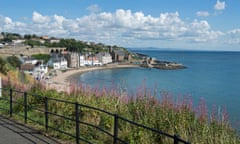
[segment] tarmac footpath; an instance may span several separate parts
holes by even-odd
[[[23,124],[17,122],[6,117],[0,115],[0,144],[60,144],[59,142],[52,138],[47,136],[45,136],[39,131],[33,129]]]

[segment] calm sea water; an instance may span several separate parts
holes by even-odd
[[[151,69],[139,68],[117,69],[112,69],[95,71],[73,76],[78,82],[88,84],[92,86],[113,88],[117,86],[119,87],[126,88],[129,93],[134,93],[144,83],[148,89],[157,89],[157,92],[166,91],[170,92],[175,96],[191,96],[195,104],[196,103],[203,98],[210,107],[214,105],[219,106],[226,107],[231,121],[235,125],[237,125],[237,121],[240,120],[240,52],[216,52],[182,51],[159,51],[156,50],[152,51],[134,51],[136,52],[143,53],[161,60],[171,61],[181,63],[188,67],[187,69],[175,70],[167,70]]]

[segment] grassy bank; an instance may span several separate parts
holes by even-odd
[[[103,109],[139,123],[165,132],[171,134],[178,134],[183,139],[192,143],[203,144],[235,144],[240,143],[239,137],[232,127],[231,127],[227,118],[227,113],[218,109],[213,108],[213,110],[209,111],[205,104],[204,100],[199,100],[199,104],[194,107],[190,98],[184,97],[175,98],[167,92],[162,92],[160,98],[157,98],[149,93],[145,88],[137,90],[136,94],[131,96],[126,95],[122,88],[118,87],[112,90],[92,88],[85,86],[72,86],[71,93],[59,93],[54,90],[45,90],[45,88],[39,84],[29,85],[24,85],[19,83],[9,82],[5,80],[3,84],[6,86],[10,86],[16,89],[23,90],[43,96],[54,98],[63,99],[74,102],[78,102],[83,104],[92,106]],[[140,143],[144,144],[155,143],[173,143],[172,141],[164,137],[150,133],[140,128],[135,128],[120,121],[120,128],[119,135],[122,139],[127,140],[131,143]],[[113,118],[90,109],[81,108],[81,121],[89,122],[110,132],[113,131]],[[80,126],[81,134],[87,139],[95,143],[109,143],[112,139],[93,128],[89,128],[84,126]],[[74,133],[75,124],[56,117],[48,124],[66,131]],[[71,117],[73,106],[60,103],[49,103],[49,109],[60,114],[64,114]],[[33,96],[27,101],[36,107],[44,107],[43,98]],[[42,121],[43,114],[33,111],[29,108],[28,115],[29,117],[36,120]],[[69,137],[50,131],[52,135],[65,140],[70,140]],[[22,107],[16,104],[13,111],[21,113]],[[14,100],[18,101],[22,101],[21,97],[16,94],[14,96]],[[2,106],[8,106],[8,104],[1,103]],[[36,126],[39,128],[44,130],[44,127]]]

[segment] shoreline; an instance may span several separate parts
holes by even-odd
[[[59,92],[70,92],[71,81],[70,83],[69,80],[69,79],[72,75],[79,74],[91,71],[102,70],[107,69],[124,68],[136,68],[140,67],[139,65],[129,64],[116,64],[112,65],[103,66],[95,67],[84,67],[77,69],[73,69],[65,71],[67,72],[57,71],[57,76],[52,77],[51,79],[45,80],[43,82],[47,89],[54,89],[58,91]]]

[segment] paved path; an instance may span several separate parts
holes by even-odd
[[[15,121],[9,119],[0,115],[0,144],[59,144],[57,141],[52,138],[43,135],[38,131],[34,130],[28,127],[23,124],[18,123]]]

